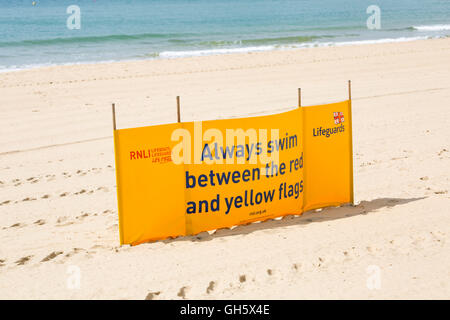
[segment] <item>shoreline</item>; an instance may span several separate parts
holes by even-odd
[[[128,63],[149,61],[172,60],[216,56],[256,53],[273,52],[285,52],[309,49],[346,47],[383,44],[412,42],[421,41],[438,40],[450,38],[450,36],[416,36],[414,37],[384,38],[383,39],[363,40],[332,42],[295,44],[287,45],[272,45],[252,47],[214,49],[183,51],[166,51],[159,53],[157,57],[147,58],[135,58],[114,60],[96,61],[90,61],[70,62],[51,64],[53,63],[47,63],[28,66],[14,67],[8,67],[0,70],[0,74],[10,73],[58,67],[66,67],[90,65],[99,65],[121,63]],[[160,55],[166,53],[169,55],[165,57],[160,57]],[[215,53],[222,51],[222,53]]]

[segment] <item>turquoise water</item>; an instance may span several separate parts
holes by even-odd
[[[168,58],[236,52],[276,50],[317,46],[346,45],[356,43],[387,42],[450,36],[450,0],[320,0],[110,0],[41,0],[12,1],[0,0],[0,70],[18,69],[44,65],[81,63],[103,61]],[[369,5],[378,5],[381,10],[381,30],[369,30],[365,24],[369,15],[366,10]],[[72,30],[67,29],[66,21],[70,14],[66,13],[67,6],[76,4],[81,11],[81,28]]]

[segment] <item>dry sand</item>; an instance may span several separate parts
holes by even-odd
[[[0,298],[111,298],[115,299],[242,298],[443,298],[450,299],[450,39],[411,42],[228,55],[179,59],[54,67],[0,74]],[[303,104],[308,105],[347,99],[347,79],[353,79],[353,105],[356,207],[329,208],[322,211],[225,230],[216,233],[140,245],[135,247],[119,246],[110,102],[117,103],[118,128],[174,122],[176,118],[175,95],[182,96],[182,119],[187,121],[245,116],[278,112],[296,106],[298,86],[303,88]]]

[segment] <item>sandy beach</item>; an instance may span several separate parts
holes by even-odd
[[[448,38],[407,42],[304,49],[172,59],[48,67],[0,74],[0,299],[317,299],[450,298],[450,42]],[[302,87],[304,106],[346,100],[348,79],[353,83],[354,168],[356,206],[335,208],[200,235],[144,244],[134,247],[119,245],[111,102],[116,104],[118,129],[175,122],[177,118],[175,96],[181,96],[182,121],[215,119],[270,114],[294,108],[297,102],[297,88]]]

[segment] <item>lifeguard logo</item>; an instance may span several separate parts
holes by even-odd
[[[171,150],[170,147],[157,147],[153,148],[137,150],[130,151],[130,160],[138,160],[145,159],[150,160],[154,163],[158,163],[163,164],[163,163],[172,162],[171,154]]]
[[[344,122],[344,117],[343,112],[333,112],[334,122],[335,124],[339,124]]]
[[[329,128],[321,128],[323,127],[315,128],[313,130],[313,137],[318,137],[323,136],[327,138],[334,134],[341,133],[345,131],[345,126],[343,125],[344,121],[344,116],[343,112],[333,112],[333,116],[334,124],[340,124],[340,126]]]

